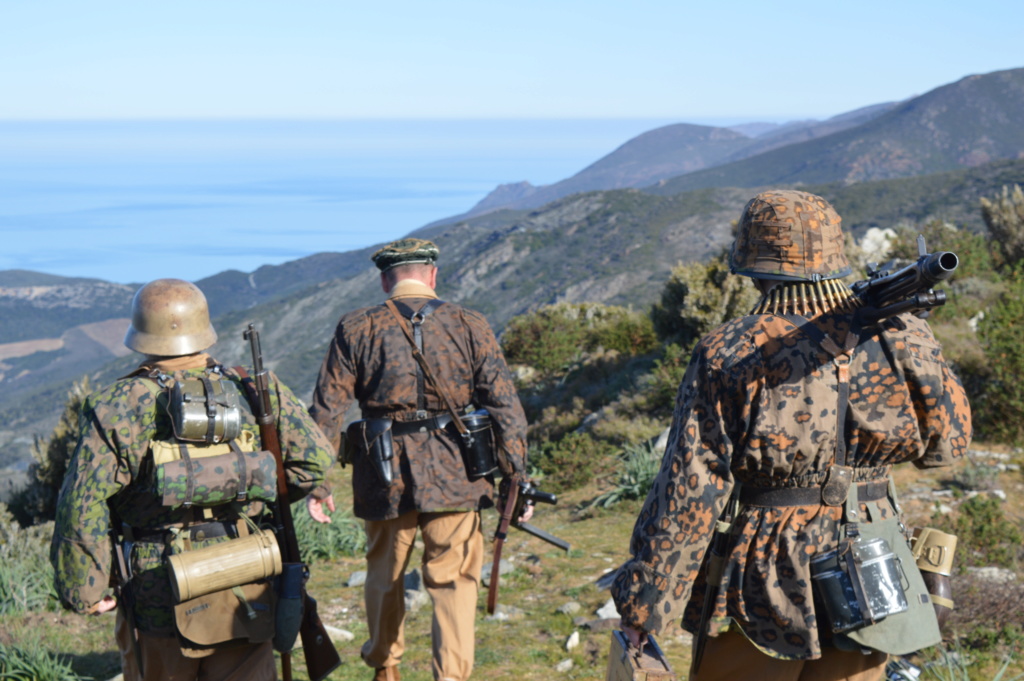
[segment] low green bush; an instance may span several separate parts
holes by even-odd
[[[1018,564],[1024,537],[1016,524],[1006,519],[1002,503],[998,497],[986,494],[979,494],[966,500],[959,506],[958,513],[952,515],[937,513],[932,516],[932,526],[958,536],[958,565],[961,572],[970,566],[994,566],[1014,569]]]
[[[557,441],[546,441],[530,455],[531,464],[537,467],[544,475],[546,491],[558,493],[574,490],[591,481],[608,467],[614,455],[614,447],[608,443],[596,439],[587,433],[574,432]]]
[[[15,681],[80,681],[84,678],[74,672],[67,661],[51,654],[40,646],[36,645],[21,647],[0,643],[0,679]]]
[[[303,561],[308,563],[333,560],[341,556],[357,556],[365,552],[366,538],[362,522],[353,516],[350,511],[339,509],[331,515],[332,522],[327,524],[320,523],[312,519],[306,509],[305,500],[292,505],[292,512],[300,553]]]
[[[621,471],[612,488],[602,493],[592,501],[591,505],[606,508],[613,506],[624,500],[638,500],[646,497],[660,469],[662,458],[662,452],[656,448],[654,442],[648,441],[627,447],[621,455]]]
[[[0,614],[7,615],[43,611],[53,611],[59,609],[59,603],[53,583],[54,574],[49,559],[49,545],[53,530],[53,522],[23,528],[7,509],[6,505],[0,504]]]

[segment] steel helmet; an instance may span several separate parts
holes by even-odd
[[[757,195],[747,203],[741,218],[738,232],[730,253],[729,261],[731,272],[755,278],[791,281],[813,281],[840,278],[848,275],[852,271],[844,251],[844,238],[840,226],[841,218],[827,201],[817,195],[795,190],[770,190]]]
[[[159,279],[145,285],[137,291],[133,299],[131,324],[123,342],[128,348],[147,355],[168,356],[178,356],[196,353],[209,347],[217,341],[217,335],[210,321],[206,298],[200,289],[190,282],[178,279]]]

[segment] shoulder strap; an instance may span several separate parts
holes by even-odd
[[[421,343],[417,344],[412,331],[407,327],[405,320],[399,312],[394,302],[390,299],[385,302],[385,306],[392,314],[405,335],[411,346],[413,356],[420,367],[424,375],[441,397],[452,418],[455,427],[461,435],[465,436],[469,433],[468,429],[462,421],[454,404],[447,391],[436,380],[421,351]]]

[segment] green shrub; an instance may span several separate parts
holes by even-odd
[[[331,515],[331,524],[320,523],[312,519],[307,511],[305,500],[292,505],[292,512],[300,553],[303,561],[309,563],[333,560],[341,556],[357,556],[365,552],[366,538],[362,522],[346,510],[339,509]]]
[[[68,662],[52,655],[44,648],[37,644],[22,648],[0,642],[0,679],[9,679],[13,681],[80,681],[82,678],[72,670]]]
[[[731,275],[724,255],[704,263],[692,263],[676,265],[662,292],[660,302],[653,306],[651,316],[657,336],[663,341],[680,345],[688,353],[700,338],[726,321],[748,314],[758,298],[756,290],[748,277]]]
[[[53,522],[24,528],[17,522],[4,505],[0,503],[0,615],[19,614],[40,611],[50,611],[58,609],[59,604],[53,584],[53,570],[49,560],[49,541],[53,531]]]
[[[650,321],[646,315],[620,307],[589,303],[581,304],[560,303],[543,307],[536,311],[512,319],[502,336],[502,349],[509,363],[527,365],[549,378],[565,374],[582,360],[585,354],[600,350],[613,351],[629,356],[650,352],[657,347],[657,339]]]
[[[976,397],[974,403],[978,435],[1008,442],[1019,442],[1024,440],[1024,383],[1020,379],[1024,374],[1024,355],[1021,351],[1020,329],[1024,327],[1024,265],[1008,271],[1006,278],[1006,291],[999,301],[990,308],[978,326],[978,335],[989,363],[990,379],[981,394]]]
[[[613,445],[597,440],[587,433],[574,432],[556,442],[546,441],[530,456],[531,464],[535,466],[543,473],[546,487],[545,491],[558,493],[576,489],[593,480],[608,464],[614,452]]]
[[[1024,258],[1024,193],[1019,185],[1004,185],[1001,194],[991,199],[985,198],[980,199],[982,215],[993,241],[1009,265],[1014,265]]]
[[[1002,503],[997,497],[986,494],[979,494],[964,501],[959,508],[959,512],[953,516],[936,513],[931,519],[934,526],[958,537],[958,569],[962,572],[969,566],[996,566],[1015,569],[1024,536],[1015,524],[1005,518]]]
[[[654,442],[648,441],[627,447],[621,456],[621,472],[612,489],[602,493],[592,501],[592,505],[608,508],[624,500],[637,500],[645,498],[660,469],[663,453],[655,447]]]

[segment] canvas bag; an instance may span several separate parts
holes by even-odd
[[[857,530],[864,539],[884,538],[901,566],[903,590],[908,604],[907,610],[887,616],[883,620],[858,629],[835,635],[835,645],[840,648],[855,648],[864,647],[895,655],[905,655],[940,643],[942,639],[936,614],[923,578],[917,566],[900,517],[900,509],[895,502],[894,485],[890,479],[890,495],[897,514],[893,517],[868,523],[857,523]],[[847,499],[844,516],[849,515],[851,508],[858,508],[856,485],[852,485]],[[866,504],[875,518],[880,518],[876,501]]]
[[[833,641],[837,648],[851,650],[868,648],[891,654],[907,654],[940,643],[942,639],[935,610],[905,534],[892,477],[889,481],[889,497],[895,512],[894,517],[883,519],[876,501],[866,503],[872,522],[861,523],[857,486],[853,482],[853,469],[846,465],[845,419],[849,400],[849,369],[852,363],[852,354],[860,339],[860,327],[855,323],[850,329],[843,349],[806,319],[797,315],[785,315],[789,320],[817,342],[833,359],[838,379],[837,438],[834,458],[829,467],[822,493],[823,502],[830,505],[844,503],[843,524],[856,524],[856,530],[864,540],[880,538],[885,540],[899,563],[902,577],[902,586],[909,607],[903,612],[889,615],[880,621],[847,632],[834,634]],[[844,525],[839,526],[840,535],[845,533]],[[847,568],[847,561],[839,561],[842,567]]]

